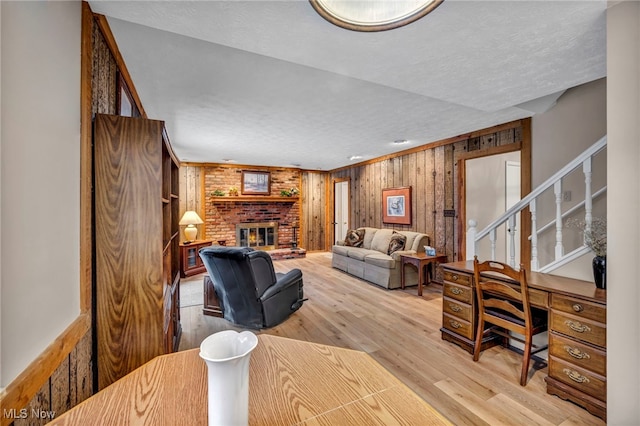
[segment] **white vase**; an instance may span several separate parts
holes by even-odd
[[[249,372],[250,355],[257,345],[258,340],[255,334],[248,331],[238,332],[231,330],[226,330],[209,336],[200,344],[200,357],[206,362],[208,371],[208,426],[243,426],[248,424]]]

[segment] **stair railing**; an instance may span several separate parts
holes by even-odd
[[[486,237],[490,239],[491,259],[496,259],[497,228],[506,223],[509,238],[507,263],[515,268],[516,249],[515,244],[516,228],[516,215],[528,206],[531,216],[531,234],[528,238],[531,245],[531,253],[530,266],[532,271],[548,272],[564,264],[588,250],[584,245],[568,254],[564,254],[563,236],[563,219],[583,207],[585,212],[585,232],[590,229],[593,218],[592,214],[594,198],[601,196],[606,190],[606,186],[593,193],[592,188],[592,158],[606,147],[607,139],[606,135],[566,165],[506,211],[481,231],[477,232],[477,221],[469,220],[466,238],[466,258],[471,260],[478,251],[479,242]],[[585,188],[585,199],[568,211],[563,213],[561,208],[562,198],[562,179],[581,165],[584,174]],[[556,208],[555,220],[539,228],[537,222],[537,207],[538,197],[552,186],[554,191]],[[554,261],[543,267],[539,266],[538,253],[538,235],[555,225],[555,236]]]

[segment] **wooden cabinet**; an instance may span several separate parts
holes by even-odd
[[[443,339],[457,344],[470,353],[473,353],[477,324],[477,307],[476,307],[472,273],[448,269],[443,264],[443,316],[441,332]],[[495,345],[499,342],[499,337],[495,336],[488,336],[482,341],[483,348]]]
[[[212,245],[212,240],[200,240],[198,241],[194,241],[190,243],[181,243],[180,245],[181,277],[186,277],[205,272],[207,271],[199,255],[199,249]]]
[[[223,313],[219,303],[219,300],[215,291],[213,284],[209,275],[205,275],[203,280],[204,290],[204,297],[203,314],[213,316],[219,317],[223,317]]]
[[[95,257],[96,264],[95,303],[98,385],[102,389],[156,356],[177,350],[181,331],[179,312],[179,207],[178,190],[179,164],[172,152],[162,121],[97,114],[94,125]]]
[[[591,413],[606,420],[606,307],[602,304],[564,295],[552,294],[551,301],[549,333],[549,375],[546,379],[548,393],[570,400],[585,407]]]

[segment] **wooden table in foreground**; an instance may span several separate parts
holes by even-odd
[[[362,352],[267,335],[258,335],[259,342],[251,357],[250,370],[249,425],[293,425],[382,424],[451,425],[445,418],[368,355]],[[147,424],[168,425],[207,425],[207,392],[206,365],[198,356],[199,348],[158,357],[106,388],[53,421],[52,425],[104,424],[115,425]]]
[[[424,269],[430,264],[447,262],[448,260],[447,255],[437,254],[434,256],[430,256],[425,253],[417,253],[415,254],[401,254],[401,288],[405,289],[405,265],[410,264],[416,266],[418,270],[418,296],[422,296],[423,290],[423,281],[425,286],[429,285],[430,281],[428,272]]]

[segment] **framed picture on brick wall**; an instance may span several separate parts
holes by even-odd
[[[270,195],[270,172],[266,171],[242,171],[242,176],[241,193],[244,195]]]
[[[388,188],[382,190],[383,206],[382,205],[383,215],[383,223],[394,224],[411,225],[411,187],[402,187],[398,188]]]

